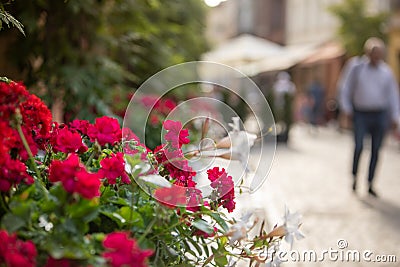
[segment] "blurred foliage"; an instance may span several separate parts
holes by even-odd
[[[92,120],[95,116],[104,115],[123,114],[129,99],[129,94],[144,81],[159,70],[174,64],[198,59],[207,47],[203,36],[205,7],[203,1],[193,0],[87,0],[83,1],[75,0],[62,1],[46,0],[17,1],[6,6],[9,13],[18,18],[25,27],[26,37],[11,29],[4,28],[0,34],[16,41],[9,45],[6,62],[16,68],[19,74],[23,74],[25,84],[36,89],[36,93],[42,97],[51,106],[55,103],[61,103],[65,121],[69,121],[77,117]],[[10,78],[16,78],[6,73]]]
[[[9,27],[14,26],[12,27],[16,27],[22,34],[24,34],[23,25],[15,18],[5,10],[4,6],[5,4],[9,4],[14,0],[10,0],[5,3],[0,2],[0,30],[1,30],[5,27],[2,25],[6,24]]]
[[[378,37],[384,40],[386,39],[386,34],[384,31],[384,25],[388,18],[388,13],[379,13],[372,15],[367,13],[367,4],[365,0],[349,0],[333,5],[329,8],[330,12],[338,18],[340,22],[340,26],[338,30],[338,33],[347,51],[349,56],[359,55],[363,54],[363,46],[366,40],[370,37]]]

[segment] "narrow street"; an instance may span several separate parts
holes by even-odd
[[[286,206],[292,212],[298,212],[302,214],[302,222],[301,231],[305,234],[305,238],[294,243],[293,250],[302,251],[314,250],[319,260],[324,250],[331,249],[341,251],[356,250],[360,252],[361,257],[360,261],[346,260],[335,260],[335,256],[326,255],[323,261],[318,262],[288,260],[283,266],[399,266],[400,262],[400,146],[393,138],[387,138],[381,152],[375,180],[375,188],[380,197],[376,199],[367,195],[367,173],[369,161],[369,143],[366,138],[360,165],[359,184],[356,195],[351,191],[351,179],[350,170],[353,146],[351,131],[340,132],[333,128],[321,128],[316,131],[311,131],[308,125],[296,125],[292,129],[288,145],[278,144],[277,150],[270,174],[262,187],[250,197],[251,201],[240,204],[239,209],[258,208],[263,208],[270,225],[281,222]],[[377,263],[379,255],[396,255],[396,263]],[[372,262],[363,261],[363,252]],[[344,244],[345,249],[337,248]]]

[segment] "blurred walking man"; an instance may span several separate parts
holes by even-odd
[[[399,95],[397,83],[390,69],[387,64],[382,61],[385,48],[383,41],[377,38],[369,38],[365,44],[365,51],[367,58],[352,68],[348,76],[344,82],[340,96],[340,101],[342,112],[348,117],[352,117],[353,121],[354,135],[355,145],[352,170],[353,178],[353,191],[356,191],[357,181],[357,175],[360,156],[363,149],[363,141],[366,134],[371,134],[371,155],[369,167],[368,179],[369,187],[368,191],[371,196],[378,197],[373,187],[373,182],[380,149],[385,133],[391,123],[397,124],[399,116]]]

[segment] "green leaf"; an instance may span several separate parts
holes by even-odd
[[[209,214],[222,228],[225,232],[229,230],[229,227],[226,222],[221,216],[219,213],[215,213],[213,212]]]
[[[101,193],[101,197],[100,198],[101,202],[108,202],[110,198],[116,197],[115,195],[115,191],[110,188],[112,187],[108,186],[104,187],[102,186],[100,189]]]
[[[68,194],[61,184],[62,183],[57,183],[49,190],[50,194],[56,198],[60,203],[65,203],[67,199],[68,195]]]
[[[140,243],[139,246],[140,244],[141,249],[150,249],[154,251],[157,249],[155,243],[147,239],[143,239]]]
[[[224,255],[218,255],[220,256],[216,256],[215,255],[214,260],[217,265],[217,266],[221,267],[225,267],[228,263],[227,257]]]
[[[203,250],[202,249],[199,245],[198,242],[196,242],[193,238],[193,236],[189,236],[187,239],[187,241],[197,250],[195,251],[199,254],[196,256],[201,256],[203,254]]]
[[[203,251],[204,251],[207,257],[210,257],[210,248],[205,241],[203,237],[201,237],[203,247]]]
[[[145,225],[144,226],[144,221],[140,213],[131,209],[130,207],[122,207],[121,209],[120,207],[119,213],[128,223],[133,225],[135,228],[139,228],[144,229]]]
[[[70,217],[75,219],[82,220],[82,222],[87,223],[91,221],[96,218],[99,212],[98,203],[94,200],[80,199],[80,201],[74,205],[70,205],[66,207],[66,212]]]
[[[116,212],[114,212],[100,211],[100,213],[106,216],[111,219],[115,222],[117,223],[120,228],[127,223],[127,220],[122,217],[121,215]]]
[[[18,217],[27,222],[31,219],[32,212],[36,207],[36,203],[33,201],[28,199],[23,202],[21,201],[23,200],[13,200],[9,205],[12,214]]]
[[[0,81],[3,82],[10,84],[9,83],[13,81],[11,80],[6,77],[0,77]]]
[[[10,213],[6,213],[2,219],[2,224],[8,232],[12,233],[27,225],[27,222],[20,217]]]
[[[214,232],[214,228],[210,226],[207,222],[201,219],[197,219],[193,222],[192,223],[193,227],[194,227],[202,231],[208,233],[206,234],[210,234]]]
[[[191,249],[193,248],[189,245],[188,241],[189,239],[187,240],[182,240],[182,241],[185,246],[184,250],[188,252],[187,253],[191,254],[192,256],[197,257],[199,256],[199,254],[195,254],[197,253]]]
[[[9,27],[10,27],[9,23],[10,24],[15,27],[24,35],[25,35],[23,28],[24,27],[21,22],[20,22],[16,19],[13,16],[3,9],[0,9],[0,31],[2,28],[1,22],[3,22]]]
[[[130,206],[131,204],[128,200],[120,197],[115,196],[111,196],[107,201],[110,203],[116,204],[117,205],[126,206]]]

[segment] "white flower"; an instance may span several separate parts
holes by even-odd
[[[216,146],[218,149],[215,156],[220,156],[224,158],[227,158],[240,161],[244,168],[248,171],[247,164],[248,166],[248,160],[250,152],[250,148],[254,145],[257,135],[249,133],[240,129],[240,117],[233,117],[232,119],[233,123],[227,124],[233,129],[227,134],[229,135],[218,142]]]
[[[229,243],[232,247],[236,241],[240,241],[247,238],[247,234],[251,226],[248,225],[250,217],[252,216],[252,212],[249,212],[242,216],[240,220],[233,225],[230,229],[228,233],[228,236],[230,236]]]
[[[236,241],[240,241],[246,238],[247,238],[247,232],[246,225],[244,222],[240,221],[236,223],[230,228],[230,236],[229,243],[232,247]]]
[[[46,217],[43,215],[42,214],[39,218],[39,227],[44,227],[45,231],[49,231],[53,228],[53,224],[52,223],[47,221]]]
[[[228,123],[228,124],[232,129],[233,132],[239,132],[240,130],[240,118],[238,117],[232,117],[232,119],[233,123]]]
[[[292,248],[293,242],[295,237],[297,241],[305,237],[304,236],[299,230],[299,228],[301,224],[300,220],[302,216],[298,213],[291,213],[287,208],[285,214],[284,219],[284,226],[283,224],[285,231],[285,241],[289,243],[291,248]]]
[[[237,160],[239,160],[242,164],[246,161],[246,167],[250,151],[250,149],[254,144],[254,142],[257,137],[255,134],[251,134],[246,132],[247,131],[241,131],[237,132],[230,132],[229,136],[230,136],[232,144],[231,151],[232,155],[232,159]]]

